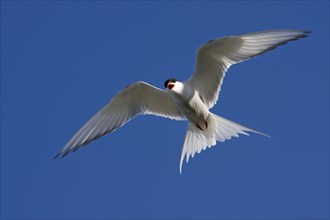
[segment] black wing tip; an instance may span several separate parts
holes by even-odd
[[[262,33],[277,32],[296,32],[296,33],[298,37],[299,38],[306,37],[313,32],[309,30],[297,29],[271,29],[269,30],[260,31],[244,34],[247,35],[253,35]]]
[[[56,158],[61,157],[62,159],[67,156],[70,152],[75,152],[82,147],[86,145],[92,141],[102,136],[102,134],[99,135],[92,139],[85,141],[84,143],[74,147],[70,147],[63,151],[61,151],[57,154],[55,155],[53,159],[58,159]]]
[[[66,156],[72,151],[70,150],[71,151],[64,152],[62,156],[61,157],[62,159]]]
[[[301,38],[305,38],[309,36],[309,34],[313,33],[310,31],[302,31],[302,33],[291,39],[286,42],[297,40]]]
[[[284,29],[282,30],[278,30],[279,32],[284,31],[288,31],[301,32],[298,34],[297,32],[296,38],[293,38],[293,40],[295,40],[301,38],[308,37],[310,33],[311,35],[312,31],[308,30],[291,29]]]
[[[63,152],[60,152],[53,157],[54,160],[58,158],[62,153]]]
[[[53,159],[57,159],[57,158],[61,157],[62,160],[66,155],[70,153],[71,151],[64,152],[64,154],[62,151],[60,152],[53,157]]]
[[[301,32],[303,33],[297,37],[301,38],[304,38],[309,36],[312,32],[313,31],[305,30]]]
[[[292,31],[301,32],[303,34],[309,34],[313,32],[309,30],[299,29],[292,29]],[[290,29],[286,29],[289,31],[290,31]],[[284,29],[283,31],[285,31]]]

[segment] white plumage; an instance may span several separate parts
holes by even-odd
[[[136,116],[142,114],[151,114],[177,120],[187,120],[189,121],[180,161],[180,174],[182,171],[182,164],[185,157],[188,163],[189,158],[194,156],[207,148],[215,145],[217,141],[223,142],[239,135],[239,134],[250,135],[246,132],[251,132],[266,135],[262,133],[223,118],[214,114],[209,111],[217,102],[222,83],[226,72],[231,65],[241,62],[264,53],[290,41],[296,40],[300,38],[307,37],[310,32],[298,30],[269,30],[271,31],[256,32],[238,36],[232,36],[215,39],[210,41],[199,48],[197,52],[195,70],[192,76],[186,82],[180,82],[172,78],[165,82],[165,86],[168,90],[162,90],[144,82],[136,82],[126,87],[113,97],[111,101],[90,119],[70,140],[55,157],[62,155],[63,157],[96,139],[115,130],[123,125]]]

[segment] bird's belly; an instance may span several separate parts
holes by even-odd
[[[179,96],[174,97],[174,101],[178,107],[185,115],[188,120],[192,123],[196,125],[199,129],[203,130],[207,128],[208,126],[207,118],[210,113],[207,107],[206,106],[199,97],[198,93],[195,93],[192,98],[188,99],[190,100],[185,100]]]

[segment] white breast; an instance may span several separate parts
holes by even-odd
[[[204,122],[207,117],[209,113],[207,106],[203,103],[197,91],[194,90],[190,85],[186,83],[176,82],[176,85],[175,85],[173,90],[171,90],[171,96],[173,100],[178,107],[185,115],[188,120],[194,123]]]

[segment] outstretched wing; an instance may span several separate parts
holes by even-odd
[[[310,32],[298,30],[269,30],[271,31],[256,32],[238,36],[232,36],[215,39],[203,45],[198,49],[196,58],[195,71],[188,81],[198,92],[203,102],[211,109],[216,104],[223,79],[228,68],[232,65],[246,60],[264,53],[290,41],[296,40],[300,38],[307,37]]]
[[[94,140],[111,132],[122,126],[137,115],[142,114],[151,114],[178,120],[184,120],[185,117],[173,102],[168,92],[157,88],[144,82],[137,82],[128,86],[122,90],[104,107],[89,120],[72,138],[55,157],[56,158],[62,154],[62,158],[72,151],[75,151],[79,148],[89,143]]]

